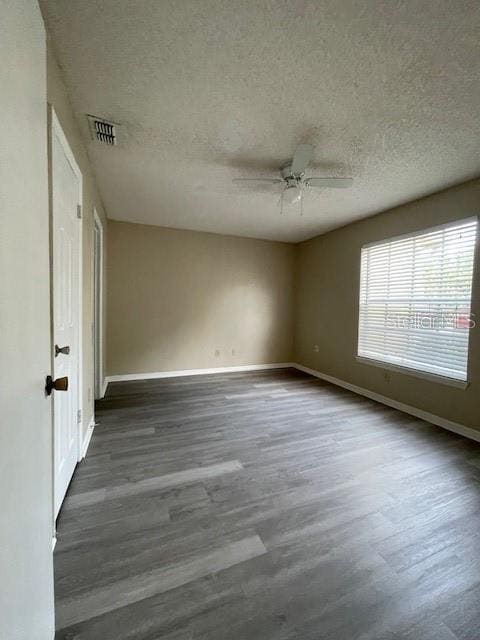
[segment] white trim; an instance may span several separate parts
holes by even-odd
[[[78,424],[78,460],[81,460],[81,435],[83,431],[84,412],[83,403],[83,222],[84,218],[83,195],[83,178],[80,172],[80,187],[79,192],[80,204],[82,208],[82,217],[78,220],[79,224],[79,322],[78,351],[79,355],[78,362],[78,407],[80,411],[81,420]]]
[[[99,258],[100,270],[98,286],[98,292],[96,291],[97,287],[96,281],[93,286],[94,304],[94,314],[95,312],[95,297],[98,297],[98,319],[100,326],[98,331],[96,324],[97,317],[94,317],[94,368],[95,366],[95,345],[98,333],[100,340],[98,358],[99,363],[98,366],[100,378],[97,389],[95,384],[96,374],[94,370],[94,397],[104,397],[105,381],[103,373],[104,369],[103,357],[104,339],[103,327],[104,319],[103,315],[104,295],[103,279],[104,275],[104,228],[100,217],[95,207],[93,209],[93,221],[98,230],[100,238],[100,254]],[[94,260],[96,260],[95,249],[95,242],[94,245]],[[93,276],[95,279],[95,266],[94,264]]]
[[[92,416],[83,441],[81,449],[81,459],[85,458],[90,442],[94,429],[96,425],[94,416]]]
[[[434,382],[451,386],[465,390],[469,386],[469,382],[457,379],[447,377],[428,372],[424,372],[420,370],[393,364],[357,355],[355,360],[360,363],[377,367],[412,376]]]
[[[57,537],[56,536],[52,536],[52,553],[55,549],[57,541]]]
[[[235,372],[265,370],[272,369],[287,368],[297,366],[292,363],[273,363],[269,364],[249,365],[226,367],[211,368],[203,369],[179,370],[155,372],[128,374],[112,375],[106,377],[106,384],[113,382],[164,378],[211,374]]]
[[[105,397],[106,392],[108,385],[108,379],[105,377],[104,377],[102,385],[102,398]]]
[[[384,396],[334,377],[296,363],[291,363],[293,367],[299,370],[365,397],[421,419],[468,438],[480,443],[480,431],[468,427],[435,415],[425,411]]]

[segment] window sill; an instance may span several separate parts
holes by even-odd
[[[357,355],[355,361],[365,364],[415,377],[465,390],[469,386],[469,382],[467,381],[458,380],[435,374],[421,371],[384,362]]]

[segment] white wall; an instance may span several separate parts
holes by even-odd
[[[52,541],[52,438],[51,399],[44,395],[45,376],[50,370],[49,247],[47,156],[46,49],[44,26],[35,0],[3,0],[1,7],[0,34],[0,84],[1,88],[0,153],[0,508],[0,639],[5,640],[53,640],[54,630]]]

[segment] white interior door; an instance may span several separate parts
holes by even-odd
[[[81,221],[78,216],[81,190],[81,177],[55,116],[52,119],[52,202],[53,216],[52,220],[53,330],[53,378],[68,377],[68,391],[54,392],[54,509],[57,516],[78,460],[79,450],[79,429],[80,415],[79,411],[80,317],[79,301],[80,283],[79,259],[80,253],[80,229]]]
[[[54,636],[53,570],[52,553],[52,431],[51,398],[45,395],[45,377],[51,373],[49,219],[47,150],[46,67],[46,36],[38,2],[1,2],[0,77],[2,113],[0,122],[0,462],[0,639],[5,640],[51,640]]]

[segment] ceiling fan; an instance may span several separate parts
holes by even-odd
[[[353,183],[353,178],[321,177],[305,177],[305,171],[312,158],[314,149],[312,145],[308,144],[300,144],[297,148],[291,163],[281,169],[281,178],[240,178],[232,180],[237,183],[242,182],[251,182],[277,184],[284,184],[281,201],[281,213],[285,204],[290,205],[300,202],[301,210],[301,215],[303,212],[303,194],[305,189],[310,187],[319,188],[349,188]]]

